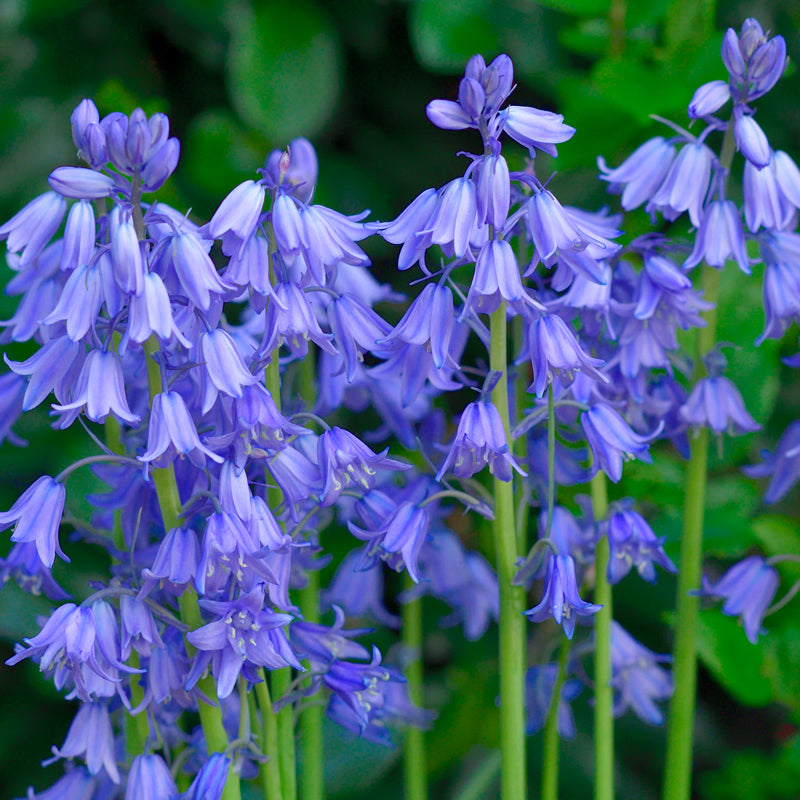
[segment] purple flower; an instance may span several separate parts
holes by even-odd
[[[688,107],[688,116],[693,119],[701,118],[712,114],[721,108],[731,97],[730,87],[727,81],[715,80],[701,86],[696,90]]]
[[[491,239],[481,247],[466,302],[459,318],[464,319],[472,308],[482,313],[493,313],[504,301],[513,304],[523,301],[537,310],[541,306],[528,294],[522,284],[519,268],[515,255],[508,241],[499,239]]]
[[[604,382],[608,380],[597,368],[603,365],[603,361],[590,356],[583,351],[574,333],[564,320],[556,314],[550,314],[529,322],[526,327],[527,335],[524,341],[524,348],[519,356],[520,360],[526,357],[530,357],[535,381],[528,387],[528,391],[533,390],[537,397],[542,397],[548,386],[557,375],[562,386],[566,387],[571,384],[574,372],[581,371],[590,378]]]
[[[206,227],[210,236],[215,239],[221,238],[225,233],[233,233],[243,240],[248,239],[255,230],[264,205],[265,197],[265,188],[262,183],[249,180],[239,185],[228,194],[212,217]]]
[[[687,422],[695,426],[709,426],[717,435],[726,432],[733,434],[739,434],[757,431],[761,428],[746,411],[740,394],[733,383],[727,377],[703,377],[696,385],[680,411],[682,418]]]
[[[126,595],[120,597],[121,640],[120,647],[121,657],[123,661],[127,660],[133,647],[140,656],[149,657],[153,649],[164,647],[151,611],[143,600]]]
[[[220,327],[202,334],[200,338],[200,352],[208,378],[203,406],[203,413],[208,413],[216,400],[219,392],[240,399],[244,387],[258,382],[257,378],[247,369],[232,337]]]
[[[603,158],[598,156],[598,166],[601,172],[600,178],[609,182],[609,192],[622,193],[621,204],[625,210],[633,210],[651,199],[663,181],[669,170],[675,155],[675,146],[662,137],[655,137],[637,148],[620,166],[614,169],[608,168]]]
[[[62,270],[72,269],[88,263],[94,250],[96,234],[95,216],[93,206],[89,201],[83,200],[73,205],[68,215],[65,227],[60,263]]]
[[[615,483],[621,479],[623,459],[637,458],[647,463],[653,463],[649,453],[649,443],[663,428],[663,420],[651,435],[643,436],[636,434],[619,414],[611,406],[601,403],[593,406],[581,415],[581,424],[598,467]]]
[[[115,783],[121,782],[114,752],[114,738],[107,705],[103,703],[83,703],[79,709],[71,725],[65,741],[61,749],[53,748],[54,755],[61,758],[83,757],[91,775],[97,775],[103,768]]]
[[[60,601],[69,599],[70,595],[61,588],[54,579],[49,568],[41,560],[35,542],[21,542],[14,545],[6,558],[0,558],[0,586],[13,577],[17,583],[23,590],[35,595],[43,593],[50,599]]]
[[[173,461],[178,455],[182,457],[187,456],[194,465],[201,469],[205,466],[206,456],[218,463],[223,463],[223,458],[205,447],[199,439],[194,423],[181,395],[172,391],[157,394],[153,399],[148,432],[147,450],[137,458],[146,463],[154,462],[155,466],[164,467]]]
[[[185,294],[193,304],[204,311],[208,311],[211,305],[212,295],[222,295],[232,289],[219,278],[215,265],[208,254],[208,244],[191,233],[180,233],[172,238],[169,250],[169,257]]]
[[[744,273],[751,274],[747,252],[744,230],[739,209],[732,201],[719,201],[708,204],[695,239],[693,251],[683,264],[685,269],[693,268],[703,260],[710,265],[719,268],[723,267],[727,258],[733,258]]]
[[[529,668],[526,673],[525,682],[526,732],[530,736],[544,728],[551,705],[559,668],[558,664],[553,663]],[[574,740],[576,732],[574,718],[569,704],[581,693],[583,686],[578,679],[568,679],[561,686],[558,700],[557,719],[558,733],[563,739]]]
[[[177,786],[168,767],[161,756],[154,754],[138,755],[133,759],[127,781],[125,800],[178,800],[178,791]]]
[[[702,589],[699,594],[725,600],[721,611],[728,616],[741,616],[747,638],[755,645],[759,634],[763,632],[761,625],[762,620],[776,593],[779,583],[778,572],[760,556],[750,556],[734,565],[714,585],[704,577]]]
[[[766,450],[761,451],[762,464],[744,467],[743,470],[750,478],[772,476],[764,498],[766,504],[773,504],[781,500],[800,478],[800,419],[789,424],[781,436],[773,454]]]
[[[212,753],[198,773],[188,790],[180,795],[181,800],[221,800],[222,795],[231,765],[231,759],[223,753]]]
[[[9,253],[21,253],[19,265],[23,267],[33,262],[40,254],[58,229],[65,214],[67,205],[65,200],[54,192],[48,192],[36,198],[29,203],[0,228],[0,241],[7,238],[7,248]]]
[[[197,573],[200,556],[200,550],[196,534],[193,530],[181,527],[171,529],[160,543],[151,567],[142,570],[143,584],[138,597],[146,596],[157,583],[166,581],[173,585],[180,592]]]
[[[42,476],[33,483],[17,500],[7,512],[0,513],[0,531],[15,522],[14,531],[11,538],[13,542],[34,542],[42,563],[49,568],[53,565],[56,553],[65,561],[70,561],[62,550],[58,541],[58,532],[64,508],[66,494],[64,485],[49,476]]]
[[[89,200],[98,199],[110,196],[114,190],[115,183],[112,177],[88,168],[64,166],[56,169],[49,175],[48,182],[51,188],[63,197],[81,200]]]
[[[97,787],[97,781],[84,767],[74,767],[48,789],[34,795],[33,788],[29,786],[26,798],[18,798],[18,800],[94,800]]]
[[[713,156],[711,150],[705,145],[699,142],[693,142],[687,144],[680,150],[658,190],[652,197],[646,208],[650,213],[660,210],[666,220],[673,221],[683,212],[688,210],[692,225],[699,227],[702,215],[702,209],[709,186]]]
[[[256,584],[251,591],[241,593],[237,601],[221,601],[201,600],[202,607],[217,617],[214,621],[188,633],[185,638],[199,650],[186,681],[186,689],[193,688],[210,663],[217,686],[218,695],[222,700],[230,695],[242,670],[251,683],[257,680],[257,667],[276,669],[291,666],[299,670],[303,669],[293,652],[284,632],[280,629],[293,621],[290,615],[273,612],[264,606],[264,584]]]
[[[502,128],[509,136],[520,144],[529,148],[531,157],[535,157],[535,149],[538,149],[553,157],[557,156],[556,144],[568,141],[575,134],[575,128],[563,123],[563,115],[526,106],[510,106],[502,113]]]
[[[491,472],[499,479],[508,482],[512,477],[512,468],[522,475],[526,474],[513,457],[510,451],[499,412],[491,402],[481,400],[469,404],[462,413],[454,440],[446,458],[437,472],[436,479],[438,482],[450,468],[459,478],[468,478],[481,470],[488,464]]]
[[[659,662],[671,662],[671,657],[654,653],[636,641],[619,624],[612,620],[611,627],[611,649],[612,675],[611,684],[615,692],[614,707],[614,716],[621,716],[629,707],[644,721],[652,725],[662,725],[663,715],[656,702],[669,699],[673,691],[673,683],[670,673],[663,668],[658,666]]]
[[[580,597],[576,579],[575,564],[572,556],[552,554],[547,563],[544,592],[541,602],[524,613],[532,622],[541,622],[551,617],[562,626],[568,639],[573,637],[577,616],[590,616],[598,612],[601,606],[583,601]]]
[[[743,174],[743,187],[745,218],[747,225],[751,232],[756,232],[760,227],[784,229],[788,225],[794,215],[794,207],[785,198],[781,190],[777,178],[773,159],[764,167],[759,169],[748,160],[745,164]]]
[[[444,246],[458,258],[464,257],[470,247],[470,241],[477,230],[477,208],[476,185],[469,177],[463,177],[451,181],[440,190],[438,204],[428,225],[431,233],[430,242]]]
[[[369,490],[374,487],[376,480],[376,473],[378,469],[398,471],[410,469],[411,465],[385,457],[388,448],[379,454],[375,453],[356,437],[344,429],[335,426],[318,437],[317,457],[324,484],[319,500],[321,507],[329,506],[336,502],[343,490],[351,487],[359,491]]]
[[[673,574],[678,570],[663,550],[664,537],[656,537],[646,520],[633,509],[633,500],[627,499],[614,505],[606,523],[606,532],[608,537],[610,552],[610,558],[608,566],[608,578],[610,583],[615,584],[628,574],[631,567],[635,567],[643,579],[652,583],[656,580],[655,563]]]
[[[738,107],[733,119],[735,140],[738,149],[747,160],[756,167],[760,169],[768,165],[771,157],[771,151],[766,136],[761,128],[751,115],[739,112]]]

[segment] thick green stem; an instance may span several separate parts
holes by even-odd
[[[150,734],[147,711],[143,709],[136,716],[125,714],[125,736],[126,754],[132,758],[145,752],[145,747]],[[137,674],[131,674],[129,685],[131,695],[130,700],[132,707],[140,706],[144,698],[144,692]],[[129,666],[139,668],[138,652],[133,651],[129,660]]]
[[[324,708],[315,702],[302,711],[299,718],[299,731],[302,750],[301,795],[304,800],[322,800],[324,792],[323,773],[323,742],[322,729]],[[308,584],[300,592],[300,606],[304,619],[311,623],[318,623],[320,618],[319,609],[319,572],[315,570],[308,570]]]
[[[422,602],[420,597],[403,605],[403,625],[402,632],[403,642],[409,660],[405,671],[410,701],[417,706],[422,706],[423,671],[422,650],[423,637],[422,620]],[[405,800],[427,800],[427,770],[424,731],[410,725],[406,731],[405,738],[404,761]],[[406,589],[410,588],[415,584],[406,573]]]
[[[525,554],[528,550],[528,523],[530,508],[525,480],[522,476],[515,473],[514,478],[514,493],[519,499],[517,510],[516,527],[518,552]],[[523,418],[526,401],[527,388],[530,382],[527,370],[520,366],[516,370],[514,378],[514,402],[515,416],[514,423],[517,424]],[[512,336],[514,351],[518,353],[522,350],[524,333],[524,321],[522,315],[518,315],[512,319]],[[527,435],[516,437],[513,443],[513,452],[517,460],[524,464],[527,460],[528,451],[527,442]],[[518,256],[521,264],[523,256]]]
[[[283,800],[297,800],[296,750],[293,707],[290,702],[277,713],[278,755]],[[289,690],[292,679],[292,671],[290,667],[271,671],[272,696],[277,700],[283,697]]]
[[[526,797],[525,719],[524,704],[525,642],[524,589],[512,585],[517,553],[512,483],[494,477],[495,516],[493,527],[497,559],[497,569],[500,597],[499,639],[500,697],[501,800],[519,800]],[[501,305],[491,316],[490,368],[501,372],[502,376],[492,392],[492,400],[502,419],[507,439],[510,439],[508,383],[507,370],[507,323],[505,306]]]
[[[211,702],[211,706],[199,700],[198,710],[209,754],[216,752],[226,752],[228,741],[217,696],[215,683],[211,675],[207,675],[197,683],[199,689]],[[151,471],[166,532],[180,525],[180,500],[173,466]],[[196,592],[188,585],[179,599],[181,620],[192,630],[200,628],[203,624]],[[163,391],[160,370],[153,356],[159,349],[156,339],[152,337],[144,345],[151,405],[154,397]],[[241,794],[239,774],[230,770],[221,800],[240,800]],[[188,655],[192,655],[193,648],[187,643]]]
[[[558,792],[560,753],[560,739],[558,729],[558,709],[562,687],[565,681],[568,662],[571,649],[571,641],[565,637],[562,641],[559,658],[557,675],[550,707],[546,719],[543,736],[542,800],[558,800]]]
[[[277,722],[277,717],[274,712],[266,677],[265,670],[261,669],[260,673],[261,681],[255,685],[255,691],[259,706],[261,719],[260,742],[262,753],[268,757],[267,761],[261,764],[259,772],[265,800],[282,800],[282,792],[279,753],[279,742]]]
[[[594,602],[602,607],[594,618],[595,648],[594,681],[595,704],[594,714],[595,800],[614,800],[614,730],[611,652],[612,590],[608,578],[609,548],[608,538],[605,534],[597,543],[595,562],[595,581]],[[598,471],[591,480],[591,491],[594,517],[598,523],[606,516],[608,508],[606,479],[603,471]]]

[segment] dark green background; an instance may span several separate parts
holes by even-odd
[[[320,155],[319,201],[348,213],[371,207],[374,218],[391,219],[421,190],[447,181],[464,167],[455,152],[476,146],[470,134],[440,132],[427,122],[423,108],[432,97],[454,97],[463,63],[474,53],[512,55],[518,86],[512,102],[558,110],[578,132],[561,148],[552,188],[563,201],[593,209],[610,200],[596,177],[595,158],[602,153],[612,165],[658,129],[648,116],[655,112],[686,124],[685,108],[697,84],[725,76],[718,54],[722,31],[750,14],[786,38],[791,59],[800,60],[800,4],[793,2],[736,3],[602,0],[483,0],[224,2],[216,0],[167,0],[162,3],[71,0],[0,0],[0,220],[46,188],[46,175],[56,166],[75,162],[67,118],[79,99],[92,96],[102,113],[136,108],[168,113],[183,150],[178,172],[163,191],[164,199],[206,220],[233,185],[254,175],[268,151],[301,134],[312,139]],[[795,731],[800,705],[800,626],[797,601],[767,623],[771,633],[757,649],[747,642],[739,626],[714,610],[704,614],[697,746],[698,795],[708,800],[795,798],[800,794],[800,746]],[[740,344],[728,356],[751,412],[768,426],[762,436],[726,442],[716,463],[706,541],[709,556],[728,559],[757,544],[768,552],[799,551],[796,501],[788,500],[768,516],[761,507],[760,487],[742,477],[736,466],[753,458],[760,444],[772,446],[783,425],[798,416],[798,384],[778,358],[796,350],[796,328],[785,342],[751,348],[761,328],[759,268],[750,280],[728,267],[720,338]],[[440,709],[440,720],[428,739],[437,797],[455,797],[497,742],[495,634],[474,645],[436,629],[437,604],[426,605],[429,704]],[[0,668],[0,797],[21,796],[31,781],[40,789],[60,774],[57,766],[43,772],[37,763],[63,738],[72,713],[30,664]],[[18,430],[32,442],[28,450],[0,447],[0,507],[6,509],[37,474],[54,474],[87,448],[80,431],[52,434],[44,411],[22,421]],[[329,732],[330,793],[349,798],[374,796],[378,779],[382,798],[400,797],[397,751],[381,751]],[[642,497],[658,533],[669,535],[673,557],[679,528],[681,466],[666,449],[653,469],[630,464],[624,484],[613,492]],[[619,722],[620,797],[655,798],[663,749],[663,730],[647,728],[629,715]],[[670,648],[665,617],[672,605],[674,584],[662,576],[654,589],[631,576],[618,587],[616,609],[623,624],[659,653]],[[775,148],[784,148],[800,161],[800,80],[793,66],[775,91],[759,102],[759,120]],[[589,797],[591,711],[584,698],[576,702],[580,736],[564,750],[563,797]],[[34,616],[49,606],[8,587],[0,597],[0,654],[6,659],[14,642],[35,632]],[[103,556],[75,549],[75,567],[57,573],[79,598],[88,579],[104,570]],[[379,274],[399,286],[388,245],[369,243]],[[531,739],[531,784],[536,792],[540,738]],[[2,297],[0,318],[11,317],[15,302]],[[641,212],[628,221],[632,231],[645,229]],[[71,497],[82,489],[80,476],[70,482]],[[17,359],[31,351],[23,345],[9,350]]]

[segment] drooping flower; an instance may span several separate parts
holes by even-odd
[[[103,768],[115,783],[121,782],[114,751],[114,739],[108,707],[105,703],[90,703],[82,704],[71,724],[65,741],[61,748],[53,748],[54,755],[61,758],[83,757],[91,775],[97,775]]]
[[[558,663],[551,663],[542,666],[532,667],[527,670],[525,680],[526,718],[526,733],[531,736],[544,728],[552,702],[559,669]],[[583,686],[579,680],[572,678],[566,680],[560,688],[557,713],[557,727],[559,735],[564,739],[573,740],[576,734],[575,721],[569,704],[581,693]]]
[[[773,504],[781,500],[800,478],[800,419],[789,424],[781,436],[773,453],[763,449],[760,454],[764,463],[744,467],[743,471],[750,477],[761,477],[772,476],[764,498],[766,504]]]
[[[762,428],[747,412],[740,394],[733,383],[723,376],[703,378],[697,383],[680,411],[682,417],[689,423],[695,426],[709,426],[714,433],[720,434],[726,432],[737,434],[753,432]]]

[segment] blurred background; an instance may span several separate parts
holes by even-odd
[[[316,0],[171,0],[124,3],[110,0],[0,0],[0,221],[47,188],[46,177],[55,166],[77,163],[69,129],[69,113],[84,96],[93,98],[101,112],[165,111],[182,146],[180,166],[160,197],[206,221],[226,193],[262,165],[267,152],[300,135],[311,138],[321,158],[317,201],[350,214],[370,207],[373,219],[391,219],[422,189],[440,185],[464,170],[456,152],[476,146],[470,134],[443,132],[428,123],[423,110],[431,98],[454,98],[465,61],[478,51],[489,60],[502,51],[512,55],[518,87],[512,102],[559,111],[578,132],[549,167],[558,172],[551,186],[562,201],[592,209],[615,203],[595,175],[598,154],[615,165],[658,128],[650,113],[686,124],[686,105],[699,84],[726,76],[718,54],[723,31],[751,16],[786,39],[791,66],[777,88],[759,102],[759,120],[773,145],[800,159],[799,0],[716,3],[712,0]],[[753,800],[800,797],[800,614],[797,601],[768,621],[770,636],[753,648],[736,622],[710,610],[703,618],[696,794],[704,800]],[[758,277],[730,276],[720,338],[745,346],[728,356],[751,413],[766,425],[762,436],[724,442],[716,458],[706,549],[720,563],[755,545],[769,551],[800,550],[796,500],[763,514],[760,487],[737,471],[797,416],[800,385],[779,359],[797,350],[796,331],[755,351],[751,346],[763,325]],[[441,715],[428,740],[436,797],[454,797],[490,760],[497,740],[495,633],[468,645],[457,631],[440,631],[435,621],[444,608],[426,604],[428,701]],[[51,607],[46,599],[28,597],[9,584],[0,595],[0,797],[21,797],[32,782],[40,791],[60,775],[60,767],[40,768],[52,745],[62,743],[73,712],[29,662],[11,669],[2,664],[22,637],[36,633],[35,616]],[[7,509],[38,474],[54,474],[86,450],[86,436],[77,430],[54,435],[44,411],[26,417],[16,429],[31,445],[25,449],[0,446],[0,508]],[[356,743],[332,729],[327,737],[330,797],[400,797],[399,752]],[[646,507],[656,532],[669,537],[670,556],[676,557],[680,514],[680,464],[666,449],[651,470],[632,463],[615,495],[658,499]],[[646,800],[657,797],[665,734],[627,715],[618,722],[620,797]],[[670,650],[668,623],[675,585],[662,574],[653,588],[630,576],[618,588],[619,621],[658,653]],[[590,797],[591,709],[584,697],[576,702],[579,737],[564,747],[563,797]],[[74,566],[56,575],[77,598],[85,596],[87,582],[105,570],[101,555],[77,547]],[[377,275],[401,288],[389,246],[370,242]],[[540,738],[530,739],[532,796],[536,796]],[[1,297],[0,319],[12,316],[15,298]],[[25,358],[32,350],[22,345],[8,350],[12,358]],[[633,214],[628,229],[644,228],[645,216]],[[69,484],[79,493],[89,481],[79,477]],[[477,798],[496,794],[492,780]],[[8,551],[8,534],[2,533],[0,555]]]

